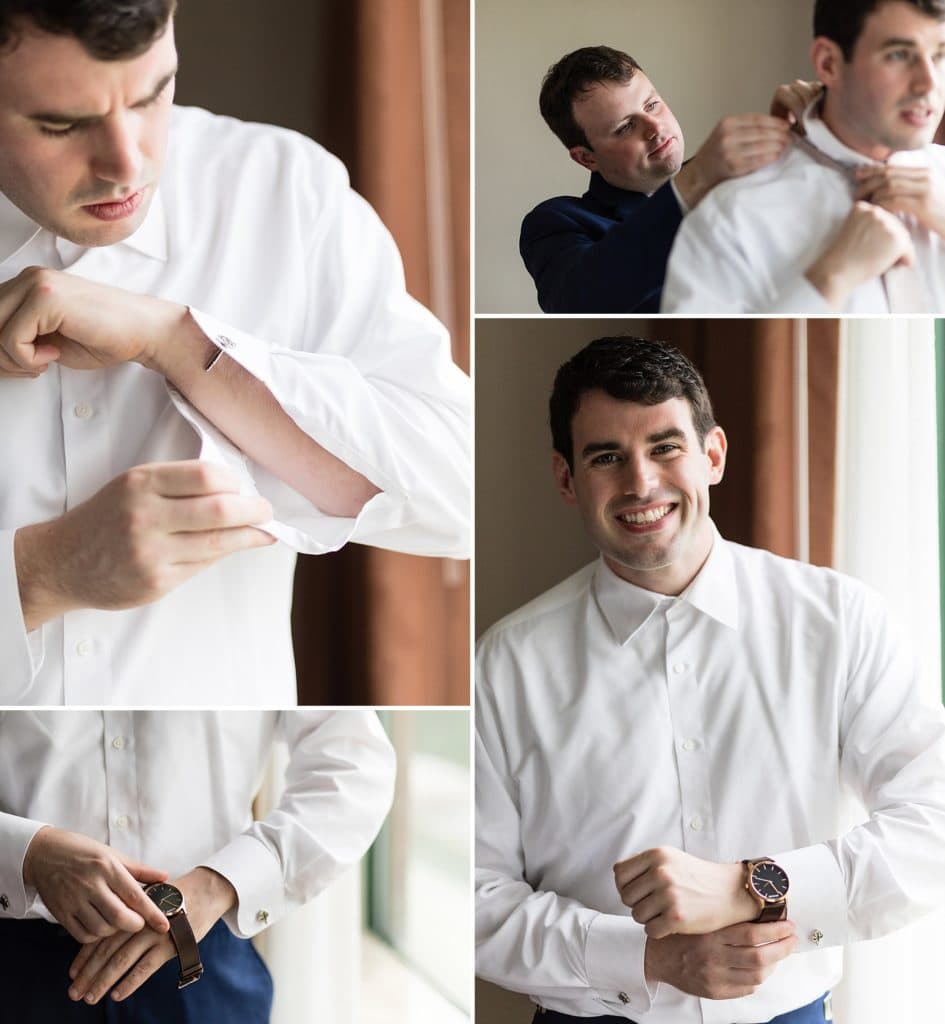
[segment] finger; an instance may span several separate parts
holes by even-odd
[[[144,891],[127,864],[109,880],[112,890],[129,912],[134,912],[134,916],[142,919],[142,926],[146,924],[156,931],[164,933],[169,927],[166,916]],[[161,875],[164,877],[140,879],[146,881],[164,881],[168,875],[164,872],[157,872],[153,869],[145,869],[145,866],[132,861],[131,865],[137,874]],[[135,929],[125,929],[130,931]]]
[[[56,915],[59,922],[76,941],[81,944],[92,943],[100,940],[103,936],[96,935],[86,927],[79,918],[76,913],[65,915]],[[115,931],[113,929],[107,934],[111,934]]]
[[[69,975],[72,980],[69,989],[70,998],[77,1000],[82,999],[88,992],[95,978],[118,950],[128,942],[129,938],[128,934],[120,934],[98,942],[84,945],[70,966]]]
[[[82,992],[81,996],[87,1003],[94,1004],[106,995],[151,947],[156,940],[154,933],[146,931],[129,938],[121,945],[114,949],[94,973],[89,971],[86,977],[76,979],[72,986]]]
[[[791,954],[797,945],[797,936],[792,934],[776,941],[754,946],[726,946],[724,956],[724,963],[730,967],[746,970],[763,968],[774,964]]]
[[[252,527],[235,527],[237,528],[191,533],[177,533],[173,535],[173,550],[170,563],[198,571],[196,567],[203,563],[212,564],[221,558],[240,551],[270,546],[276,542],[276,538],[262,530]]]
[[[6,351],[12,360],[23,369],[34,369],[46,365],[59,357],[59,351],[55,346],[41,340],[41,336],[56,326],[42,323],[42,309],[37,298],[31,293],[13,313],[7,317],[0,328],[0,347]]]
[[[648,870],[635,878],[622,887],[618,887],[622,902],[629,907],[635,907],[642,901],[658,890],[659,886],[659,880],[653,871]]]
[[[91,904],[101,917],[107,922],[111,930],[107,934],[112,934],[115,930],[130,933],[139,931],[145,926],[145,919],[133,910],[113,890],[105,888],[91,899]]]
[[[121,1001],[132,994],[166,962],[174,955],[169,953],[161,946],[155,946],[135,964],[131,971],[121,981],[115,988],[111,996],[117,1001]]]
[[[228,467],[201,460],[185,460],[178,462],[152,464],[144,468],[150,470],[153,487],[156,493],[166,497],[184,497],[218,493],[238,493],[240,489],[240,482],[236,473]]]
[[[101,939],[113,935],[119,929],[105,918],[89,898],[75,909],[74,916],[86,933],[94,939]],[[89,941],[87,938],[79,941]]]
[[[255,526],[273,519],[273,508],[268,500],[258,495],[216,494],[205,496],[173,499],[167,503],[165,526],[169,532],[200,532],[246,526]]]
[[[635,901],[632,905],[632,918],[641,924],[648,924],[667,910],[667,903],[666,894],[662,892],[653,892]]]
[[[614,864],[613,868],[615,880],[618,890],[622,890],[635,878],[647,871],[651,867],[652,851],[644,851],[644,852]]]

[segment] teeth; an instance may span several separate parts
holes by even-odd
[[[665,505],[642,512],[630,512],[622,514],[618,518],[628,523],[635,525],[643,525],[656,522],[661,519],[671,511],[671,505]]]

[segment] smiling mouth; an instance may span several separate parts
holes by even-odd
[[[663,141],[649,152],[648,156],[653,157],[662,155],[674,140],[674,136],[670,136]]]
[[[617,519],[629,525],[636,526],[650,525],[659,522],[677,507],[675,503],[670,503],[639,511],[628,511],[617,515]]]
[[[906,120],[914,124],[925,124],[931,120],[934,115],[934,109],[926,103],[914,104],[900,108],[900,115]]]

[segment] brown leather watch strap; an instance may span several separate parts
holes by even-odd
[[[199,980],[204,971],[195,937],[186,915],[182,910],[168,916],[171,937],[177,950],[179,961],[179,989]]]
[[[778,903],[766,904],[759,914],[754,920],[755,923],[766,923],[778,921],[785,919],[787,915],[787,910],[786,899]]]

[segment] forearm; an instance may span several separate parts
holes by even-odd
[[[369,499],[380,492],[375,485],[324,448],[301,430],[266,387],[236,361],[222,354],[208,373],[205,369],[219,350],[206,336],[183,306],[178,328],[150,351],[144,364],[163,376],[241,451],[301,494],[326,515],[355,518]]]
[[[63,584],[64,576],[62,561],[63,552],[58,541],[60,521],[54,520],[19,528],[14,538],[14,554],[23,620],[27,631],[31,631],[79,606]]]

